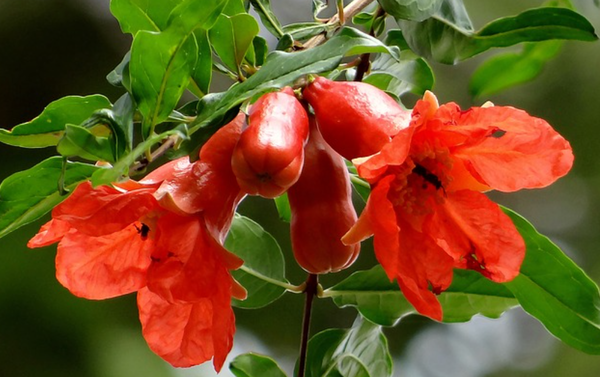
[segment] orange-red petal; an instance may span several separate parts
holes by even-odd
[[[61,240],[67,232],[71,229],[71,225],[67,222],[55,219],[53,219],[48,222],[42,226],[38,233],[31,239],[29,241],[27,245],[30,248],[37,248],[47,246],[57,242]]]

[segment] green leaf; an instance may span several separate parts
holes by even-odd
[[[378,0],[383,9],[389,14],[398,19],[401,19],[415,21],[422,21],[430,17],[439,10],[444,0]]]
[[[179,34],[167,31],[161,33],[141,31],[136,34],[132,45],[130,67],[132,93],[144,118],[144,137],[148,137],[156,124],[165,120],[178,103],[196,66],[198,51],[198,47],[194,38],[187,36],[182,39]]]
[[[527,43],[520,52],[497,55],[489,59],[479,66],[472,76],[469,85],[469,91],[473,97],[485,97],[524,83],[532,80],[540,74],[548,61],[557,55],[563,45],[563,41],[552,40],[535,43]]]
[[[318,16],[320,12],[324,10],[328,7],[328,3],[327,0],[312,0],[313,19],[318,20]]]
[[[28,148],[39,148],[57,145],[65,129],[66,124],[80,124],[92,115],[97,110],[111,107],[110,101],[105,97],[101,95],[92,95],[87,97],[75,96],[70,96],[54,101],[47,106],[39,116],[28,122],[16,126],[10,131],[4,129],[0,129],[0,142],[10,145]]]
[[[168,18],[171,12],[182,0],[111,0],[110,5],[110,9],[112,13],[119,22],[121,28],[124,33],[129,33],[135,35],[139,30],[154,31],[160,31],[166,29]]]
[[[387,340],[382,332],[381,327],[363,319],[359,315],[350,330],[330,329],[316,335],[309,341],[307,357],[306,377],[384,377],[392,375],[392,360],[388,348]]]
[[[375,323],[385,326],[393,326],[401,319],[410,314],[418,314],[412,306],[406,299],[395,282],[390,282],[381,266],[376,266],[370,270],[356,272],[345,280],[325,291],[325,297],[332,297],[338,307],[353,306],[366,318]],[[497,318],[505,311],[517,305],[516,301],[510,291],[500,284],[494,283],[475,272],[463,270],[455,270],[453,282],[449,288],[439,296],[439,300],[442,305],[444,316],[443,322],[464,322],[470,320],[474,315],[479,314],[492,318]]]
[[[65,157],[80,157],[92,161],[104,161],[112,163],[116,160],[114,145],[109,138],[95,135],[90,130],[80,126],[72,125],[67,125],[64,134],[57,147],[58,152]]]
[[[335,24],[327,24],[320,22],[305,22],[303,23],[299,23],[289,24],[283,27],[283,32],[292,36],[294,40],[305,40],[312,37],[322,33],[326,33],[333,30],[339,26]]]
[[[225,243],[225,248],[244,260],[243,268],[232,272],[233,277],[248,290],[248,297],[242,301],[234,299],[233,305],[243,308],[260,308],[278,299],[285,291],[284,286],[289,284],[285,278],[285,266],[282,252],[276,240],[258,224],[249,218],[236,214],[232,226]]]
[[[282,195],[274,199],[279,216],[280,220],[281,220],[288,223],[291,221],[291,209],[288,197],[287,192]]]
[[[198,58],[191,77],[193,81],[189,88],[200,98],[210,91],[209,90],[212,78],[212,63],[213,63],[211,46],[208,37],[208,32],[203,29],[197,29],[194,34],[198,48]]]
[[[284,33],[282,30],[282,26],[281,24],[273,12],[269,0],[250,0],[251,4],[260,17],[263,24],[268,31],[278,39],[282,37]]]
[[[280,368],[274,360],[268,357],[252,353],[247,353],[238,356],[230,363],[229,367],[232,373],[237,377],[286,377],[285,373]]]
[[[67,197],[61,196],[58,191],[58,182],[61,176],[63,168],[63,161],[61,157],[52,157],[31,168],[14,174],[5,179],[0,185],[0,238],[22,226],[37,220]],[[83,163],[67,162],[64,178],[64,188],[71,189],[81,182],[87,180],[98,167]]]
[[[259,67],[263,65],[267,57],[269,50],[268,44],[265,38],[260,36],[256,36],[253,40],[253,45],[251,49],[249,49],[249,53],[253,50],[253,54],[247,54],[246,59],[255,67]]]
[[[253,38],[259,33],[259,26],[256,20],[251,16],[247,14],[238,14],[233,16],[221,15],[214,26],[209,32],[209,37],[212,45],[224,64],[230,69],[235,72],[239,72],[239,67],[248,50],[252,45]]]
[[[197,118],[190,126],[190,133],[194,134],[201,128],[214,128],[212,133],[227,120],[231,118],[230,111],[235,109],[245,100],[264,92],[289,85],[299,78],[307,74],[325,72],[336,68],[344,56],[360,54],[368,52],[375,53],[388,53],[395,57],[399,57],[397,48],[387,46],[377,39],[355,29],[346,27],[324,44],[308,50],[292,53],[277,51],[271,53],[261,69],[242,83],[236,84],[226,92],[209,94],[201,99]],[[205,135],[193,135],[190,141],[182,146],[182,151],[193,154],[192,150],[198,147]]]
[[[208,30],[214,25],[228,1],[226,0],[180,0],[178,5],[174,8],[169,17],[168,22],[168,29],[176,29],[181,36],[187,36],[195,30],[199,28]]]
[[[555,245],[547,238],[536,231],[532,225],[519,215],[507,209],[503,209],[511,218],[524,239],[527,246],[527,253],[519,275],[512,281],[504,284],[518,300],[524,310],[536,318],[555,336],[567,344],[581,351],[592,354],[600,354],[600,294],[597,285],[571,260]]]
[[[129,64],[131,53],[129,50],[125,55],[122,60],[117,67],[106,76],[107,81],[112,85],[118,87],[123,87],[130,91],[131,87],[130,83],[129,70]]]
[[[546,7],[527,10],[516,16],[498,19],[490,23],[476,33],[472,31],[462,2],[455,0],[446,0],[439,11],[433,17],[421,22],[417,22],[398,20],[399,25],[411,49],[420,55],[428,58],[432,58],[443,63],[453,64],[495,47],[505,47],[524,42],[531,42],[555,39],[593,41],[597,39],[594,28],[586,18],[575,12],[566,8]]]

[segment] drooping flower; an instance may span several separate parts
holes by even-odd
[[[509,193],[524,188],[540,188],[550,184],[567,173],[572,166],[573,156],[570,145],[543,120],[511,107],[481,106],[462,111],[454,102],[439,106],[434,94],[427,92],[414,108],[410,125],[401,131],[374,156],[354,160],[359,174],[371,184],[372,191],[365,209],[356,224],[343,238],[344,243],[355,243],[373,235],[376,255],[390,279],[396,279],[406,297],[420,313],[437,320],[443,319],[442,310],[436,296],[448,287],[452,280],[452,271],[455,267],[476,270],[494,282],[506,282],[517,276],[525,253],[524,241],[507,215],[482,192],[493,189]]]
[[[202,148],[199,160],[193,163],[186,157],[165,164],[139,182],[131,181],[93,188],[90,182],[81,183],[70,196],[53,210],[51,219],[29,243],[28,247],[39,247],[58,242],[56,264],[58,280],[75,295],[90,299],[104,299],[137,291],[143,334],[151,349],[174,366],[187,367],[212,359],[216,370],[220,370],[231,347],[235,326],[234,314],[229,305],[231,297],[244,298],[245,290],[231,277],[230,270],[240,267],[242,261],[222,247],[222,243],[231,223],[235,208],[243,196],[231,168],[231,154],[241,132],[242,118],[238,118],[219,130]]]

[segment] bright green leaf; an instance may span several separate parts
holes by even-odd
[[[425,57],[434,59],[443,63],[452,64],[468,58],[494,47],[505,47],[524,42],[531,42],[555,39],[593,41],[597,39],[593,27],[587,19],[575,12],[565,8],[545,7],[528,10],[516,16],[503,18],[493,21],[477,32],[472,31],[462,3],[456,0],[447,0],[433,17],[421,22],[404,21],[398,20],[405,38],[412,50]]]
[[[225,248],[244,260],[244,266],[240,269],[232,272],[233,277],[248,290],[248,297],[242,301],[234,299],[233,304],[238,307],[247,308],[257,308],[262,307],[278,299],[286,291],[281,285],[287,285],[283,255],[277,241],[257,223],[250,219],[236,214],[232,226],[225,243]]]
[[[273,12],[270,4],[270,0],[249,0],[255,10],[259,15],[263,24],[268,31],[278,39],[282,37],[284,33],[282,30],[282,26],[281,24]]]
[[[58,191],[58,182],[61,176],[63,168],[63,161],[61,157],[52,157],[27,170],[13,174],[0,183],[0,238],[22,226],[37,220],[67,197],[61,196]],[[74,162],[67,162],[64,178],[64,188],[71,190],[79,183],[88,179],[98,168],[92,165]]]
[[[281,220],[288,223],[291,221],[291,208],[288,197],[287,192],[282,195],[274,199],[279,216],[280,220]]]
[[[564,342],[577,349],[590,354],[600,354],[600,294],[597,285],[571,260],[555,245],[547,238],[536,231],[531,224],[517,214],[505,208],[505,211],[511,218],[524,239],[527,246],[527,253],[519,275],[512,281],[504,284],[518,300],[524,310],[536,318],[555,336]]]
[[[144,136],[148,137],[154,126],[166,119],[178,103],[196,66],[198,51],[198,47],[194,38],[189,36],[182,39],[180,35],[169,31],[158,33],[154,32],[140,31],[136,35],[132,44],[130,67],[132,93],[144,118]]]
[[[121,28],[124,33],[129,33],[135,35],[139,30],[154,31],[160,31],[166,29],[168,18],[171,12],[182,0],[111,0],[110,5],[110,9],[112,13],[119,22]]]
[[[472,76],[469,85],[469,91],[473,97],[485,97],[497,93],[515,86],[532,80],[539,75],[548,61],[557,55],[563,45],[563,41],[552,40],[535,43],[526,44],[520,52],[497,55],[489,59],[479,66]]]
[[[238,356],[231,362],[229,367],[232,373],[237,377],[286,377],[285,373],[280,368],[274,360],[268,357],[252,353],[247,353]]]
[[[223,9],[227,4],[227,0],[180,0],[179,3],[173,10],[169,16],[168,25],[168,30],[176,30],[181,36],[186,37],[195,30],[199,28],[207,30],[213,27]]]
[[[378,0],[384,10],[389,14],[398,19],[401,19],[415,21],[422,21],[430,17],[438,11],[444,0]]]
[[[252,45],[252,41],[259,31],[259,26],[256,20],[251,16],[247,14],[239,14],[232,16],[221,15],[214,26],[209,32],[210,41],[213,47],[225,65],[232,71],[237,72],[242,61],[248,50]]]
[[[388,348],[387,340],[382,332],[381,327],[363,319],[359,315],[350,330],[330,329],[316,335],[309,341],[307,357],[306,377],[381,377],[392,376],[392,360]]]
[[[73,96],[68,96],[50,103],[39,116],[28,122],[16,126],[10,131],[4,129],[0,129],[0,142],[11,145],[27,148],[39,148],[57,145],[65,129],[66,124],[80,124],[92,115],[97,110],[111,107],[110,101],[105,97],[101,95],[93,95],[85,97]]]
[[[60,154],[66,157],[80,157],[92,161],[105,161],[111,163],[115,161],[115,152],[112,141],[107,137],[99,136],[94,135],[89,129],[80,126],[72,125],[67,125],[63,136],[58,144],[57,149]]]

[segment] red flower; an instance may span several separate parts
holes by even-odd
[[[242,118],[238,118],[220,130],[204,145],[197,162],[191,164],[188,158],[182,158],[163,165],[140,182],[130,181],[121,184],[92,188],[90,181],[80,184],[71,196],[53,210],[52,218],[29,243],[28,247],[39,247],[59,242],[56,260],[57,279],[76,296],[92,299],[104,299],[138,291],[138,303],[144,336],[152,350],[175,366],[185,367],[199,364],[212,358],[216,371],[220,369],[231,347],[235,329],[234,316],[229,304],[232,296],[243,298],[246,292],[231,276],[229,271],[240,266],[243,262],[223,248],[222,243],[231,223],[235,208],[243,196],[231,169],[231,154],[241,132]]]
[[[489,200],[482,192],[492,189],[508,192],[526,188],[537,188],[547,186],[570,170],[573,160],[571,146],[543,120],[511,107],[482,106],[463,111],[454,102],[439,106],[434,94],[427,92],[423,100],[418,101],[413,111],[410,126],[402,130],[378,153],[370,157],[354,160],[360,175],[370,182],[372,191],[366,207],[355,226],[344,236],[343,241],[351,245],[373,235],[376,255],[390,279],[396,279],[406,297],[420,313],[437,320],[443,319],[441,307],[435,296],[451,284],[453,267],[475,269],[494,282],[507,282],[518,274],[525,252],[524,241],[511,221],[496,204]]]

